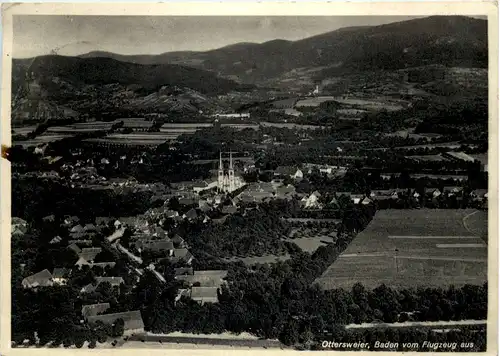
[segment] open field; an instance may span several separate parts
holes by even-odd
[[[374,288],[383,283],[396,287],[437,286],[472,284],[483,284],[487,279],[487,246],[476,231],[468,229],[464,222],[484,231],[485,217],[474,210],[451,210],[423,209],[419,210],[386,210],[378,211],[373,220],[364,231],[359,234],[339,257],[317,281],[325,290],[341,287],[350,288],[358,281],[368,288]]]
[[[276,127],[280,128],[299,129],[321,129],[325,128],[325,126],[313,125],[297,124],[291,123],[280,123],[264,122],[260,122],[261,125],[265,127]]]
[[[87,122],[81,123],[77,123],[65,126],[53,126],[48,128],[46,132],[53,133],[83,133],[99,131],[103,131],[110,130],[113,125],[120,120],[115,120],[110,122],[98,121]]]
[[[44,135],[37,136],[37,137],[30,140],[13,142],[13,144],[18,145],[25,147],[37,146],[54,142],[67,138],[72,137],[72,135],[66,134],[42,134]]]
[[[37,125],[29,125],[31,126],[16,127],[12,127],[13,134],[24,135],[26,135],[34,131],[37,127]]]
[[[145,146],[152,145],[158,145],[163,143],[168,140],[173,139],[172,136],[167,133],[163,133],[142,133],[120,134],[113,134],[109,135],[104,138],[100,138],[88,139],[84,141],[99,143],[117,144],[136,145],[141,145]]]
[[[449,160],[440,155],[415,155],[413,156],[405,156],[406,160],[407,159],[424,162],[436,162],[445,161]]]
[[[297,107],[317,107],[322,103],[324,102],[336,100],[334,96],[318,96],[318,97],[303,99],[298,101],[295,105]]]

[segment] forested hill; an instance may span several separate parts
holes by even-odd
[[[155,56],[125,56],[100,52],[86,54],[82,57],[107,57],[133,63],[163,64],[168,63],[182,64],[216,72],[226,77],[233,78],[246,83],[258,83],[269,78],[280,76],[289,71],[299,68],[310,68],[329,67],[337,72],[357,70],[395,69],[433,64],[441,64],[449,66],[479,67],[486,68],[488,63],[487,21],[463,16],[434,16],[383,25],[345,28],[297,41],[275,40],[260,44],[252,43],[241,43],[205,52],[178,52],[166,53]]]
[[[214,73],[199,69],[179,65],[167,64],[144,65],[119,61],[111,58],[83,58],[54,55],[36,57],[31,60],[13,60],[13,88],[18,87],[25,79],[26,72],[30,74],[32,79],[45,84],[43,89],[48,90],[52,87],[59,90],[55,78],[73,85],[103,85],[117,83],[123,85],[135,85],[154,90],[164,86],[173,86],[186,87],[207,95],[215,95],[238,89],[240,85],[230,80],[217,77]]]

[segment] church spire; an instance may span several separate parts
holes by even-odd
[[[222,158],[222,154],[220,151],[220,159],[219,166],[219,170],[223,170],[223,163]]]
[[[229,169],[232,170],[233,170],[232,155],[232,151],[230,151],[230,158]]]

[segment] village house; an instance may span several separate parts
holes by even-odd
[[[182,239],[182,237],[177,234],[170,240],[173,242],[175,248],[181,248],[186,246],[184,239]]]
[[[474,200],[480,200],[487,199],[488,197],[488,190],[486,189],[476,189],[471,192],[470,195]]]
[[[190,298],[195,301],[201,304],[202,305],[208,303],[217,303],[218,301],[218,293],[219,289],[216,287],[192,287],[191,290]]]
[[[179,268],[175,268],[174,270],[175,276],[189,275],[193,275],[194,273],[193,268],[191,267],[181,267]]]
[[[130,311],[126,312],[108,314],[90,316],[86,319],[90,325],[95,325],[99,321],[107,325],[113,325],[118,319],[122,319],[124,322],[124,335],[130,335],[140,333],[144,333],[144,324],[141,313],[140,311]]]
[[[63,285],[67,283],[67,276],[69,272],[70,271],[64,268],[54,268],[52,275],[53,279],[53,282],[60,285]]]
[[[276,194],[276,198],[281,199],[289,199],[293,198],[294,193],[295,195],[296,190],[294,186],[289,184],[290,185],[285,186],[281,186],[277,188],[275,194]]]
[[[116,263],[117,262],[100,262],[96,263],[92,263],[88,264],[89,268],[91,269],[95,267],[103,268],[104,269],[110,267],[108,268],[112,268],[115,267]]]
[[[193,220],[197,218],[198,216],[198,215],[195,209],[193,208],[191,209],[183,215],[183,217],[184,219]]]
[[[81,266],[90,264],[94,261],[95,257],[103,250],[100,248],[83,248],[79,254],[78,255],[78,259],[76,263],[74,264],[77,266]]]
[[[80,247],[76,245],[77,244],[73,242],[69,244],[67,248],[70,250],[71,250],[77,254],[77,255],[81,253],[81,251],[82,251]]]
[[[293,179],[302,179],[303,177],[303,172],[299,169],[295,167],[289,166],[278,166],[274,172],[275,177],[276,176],[285,176],[289,177]]]
[[[185,248],[181,248],[177,249],[174,249],[173,255],[167,258],[172,263],[184,262],[185,264],[190,265],[192,262],[194,258],[192,254]]]
[[[123,285],[124,281],[122,277],[95,277],[96,281],[95,285],[91,283],[83,287],[80,292],[83,293],[92,293],[98,288],[100,284],[106,282],[110,283],[112,288],[119,287],[122,283]]]
[[[304,197],[302,200],[303,203],[305,208],[312,209],[319,209],[322,207],[319,201],[321,195],[318,191],[314,191],[308,198]]]
[[[49,244],[57,244],[61,242],[62,240],[63,239],[59,236],[55,236],[52,240],[50,240]]]
[[[22,280],[22,285],[24,288],[28,288],[47,287],[53,286],[54,283],[52,274],[46,269],[43,270],[37,273],[27,277]]]
[[[175,279],[183,281],[188,288],[180,289],[176,298],[177,302],[182,296],[186,296],[196,301],[201,304],[218,302],[218,292],[221,286],[225,283],[225,279],[227,276],[227,270],[207,270],[203,271],[194,271],[194,274],[184,274],[176,275]]]
[[[433,197],[431,198],[435,199],[441,196],[442,194],[442,193],[439,189],[435,188],[425,188],[425,194],[428,196]]]
[[[219,287],[223,284],[228,272],[227,270],[206,270],[204,271],[194,271],[194,274],[189,274],[176,276],[175,279],[184,281],[187,285],[192,286],[197,284],[204,287]]]
[[[174,251],[174,243],[169,239],[162,240],[142,240],[136,241],[135,245],[136,249],[140,252],[147,251],[159,252],[163,251],[170,256],[172,256]]]
[[[222,207],[222,213],[225,214],[235,214],[238,210],[238,208],[236,206],[232,205],[226,205]]]
[[[351,197],[351,199],[354,204],[358,204],[362,202],[366,196],[362,194],[352,194]]]
[[[445,186],[443,190],[445,194],[446,194],[449,196],[455,196],[460,195],[463,191],[463,187],[455,186]]]
[[[373,203],[373,202],[370,198],[366,197],[362,200],[361,199],[361,204],[364,205],[368,205]]]

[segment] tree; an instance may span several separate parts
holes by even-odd
[[[112,329],[112,336],[115,337],[119,337],[123,336],[124,330],[124,320],[120,318],[114,322]]]

